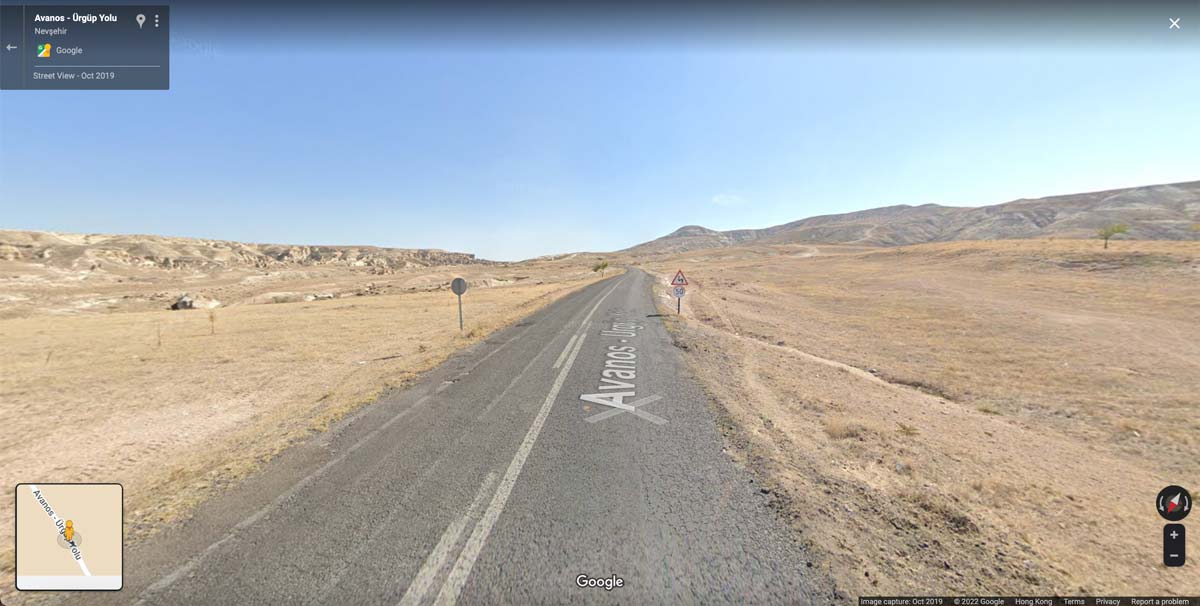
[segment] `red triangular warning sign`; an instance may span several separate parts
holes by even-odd
[[[682,271],[683,270],[679,270],[673,279],[670,285],[677,286],[684,286],[688,285],[688,282]]]

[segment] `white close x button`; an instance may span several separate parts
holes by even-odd
[[[1168,29],[1181,29],[1180,22],[1182,18],[1169,18],[1170,24]]]

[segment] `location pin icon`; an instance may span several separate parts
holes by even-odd
[[[141,30],[143,25],[146,20],[146,16],[143,14],[138,14],[135,19]]]

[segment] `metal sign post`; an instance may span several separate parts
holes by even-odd
[[[454,279],[451,284],[451,289],[453,293],[457,295],[458,299],[459,322],[460,326],[460,333],[464,327],[463,323],[462,300],[462,295],[467,291],[467,283],[463,278],[459,277]]]
[[[681,301],[686,292],[685,286],[688,285],[688,282],[681,269],[680,269],[670,283],[674,286],[673,295],[677,300],[677,315],[681,314]]]

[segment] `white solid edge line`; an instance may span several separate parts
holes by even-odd
[[[528,370],[540,356],[541,352],[539,354],[530,358],[529,363],[516,375],[512,379],[501,393],[491,400],[476,420],[480,420],[498,404],[512,388],[516,383],[522,379]],[[563,352],[560,355],[559,359],[552,368],[557,370],[570,350],[571,346],[579,335],[577,333],[572,336]]]
[[[573,334],[560,355],[552,367],[554,369],[558,369],[560,367],[570,351],[575,341],[578,337],[578,335]]]
[[[447,527],[438,543],[427,557],[421,568],[401,599],[400,606],[413,606],[421,603],[437,576],[444,567],[452,549],[457,543],[467,523],[477,515],[477,506],[495,481],[495,474],[491,473],[481,486],[467,513]],[[527,365],[485,409],[484,414],[500,401],[523,376],[536,358]],[[553,366],[557,370],[571,351],[580,335],[573,334]],[[593,312],[607,296],[606,292],[592,309]],[[585,320],[591,316],[590,312]]]
[[[579,323],[579,330],[582,330],[598,308],[609,295],[619,286],[620,286],[620,280],[612,286],[600,299],[585,318]]]
[[[144,604],[148,598],[172,585],[227,543],[235,538],[238,533],[263,518],[266,514],[280,505],[366,444],[400,419],[415,411],[432,398],[429,393],[420,398],[411,406],[401,411],[355,443],[337,457],[327,462],[267,504],[234,526],[227,535],[210,545],[197,555],[143,590],[138,597],[137,604]],[[517,339],[518,335],[486,355],[470,368],[469,373],[493,355],[506,347]]]
[[[440,606],[454,606],[493,527],[502,512],[536,440],[539,436],[550,411],[582,347],[587,335],[578,332],[579,339],[557,378],[508,468],[489,506],[475,527],[446,579],[434,603]],[[604,294],[579,325],[581,331],[603,301],[619,286],[619,282]]]
[[[492,500],[464,546],[448,575],[434,604],[449,606],[455,603],[491,530],[503,509],[522,470],[526,460],[541,431],[550,410],[569,372],[586,337],[584,334],[576,343],[575,347],[560,373],[509,466]]]
[[[427,395],[422,397],[410,407],[403,410],[362,438],[339,456],[317,468],[316,472],[307,475],[282,494],[234,526],[230,532],[177,568],[142,590],[138,597],[137,604],[145,604],[146,600],[155,594],[171,586],[183,576],[195,568],[213,553],[221,550],[221,546],[234,539],[238,533],[262,519],[271,510],[276,508],[322,475],[373,438],[429,400],[431,396]],[[473,371],[522,335],[517,335],[490,352],[468,369],[468,373]],[[618,284],[616,284],[599,300],[603,302]],[[589,313],[588,318],[593,316]]]
[[[406,409],[387,421],[365,436],[337,457],[327,462],[312,473],[303,478],[286,491],[236,525],[226,536],[212,544],[199,554],[156,582],[145,588],[139,596],[138,604],[145,603],[146,599],[174,584],[177,580],[195,568],[208,557],[220,549],[222,545],[234,539],[239,532],[251,526],[321,476],[332,467],[340,463],[374,437],[430,399],[428,395],[418,400],[414,405]]]
[[[489,492],[498,475],[493,471],[488,474],[466,512],[447,527],[437,544],[426,559],[417,575],[407,589],[400,602],[400,606],[415,606],[421,603],[449,558],[451,552],[457,543],[468,523],[478,515],[485,496]]]

